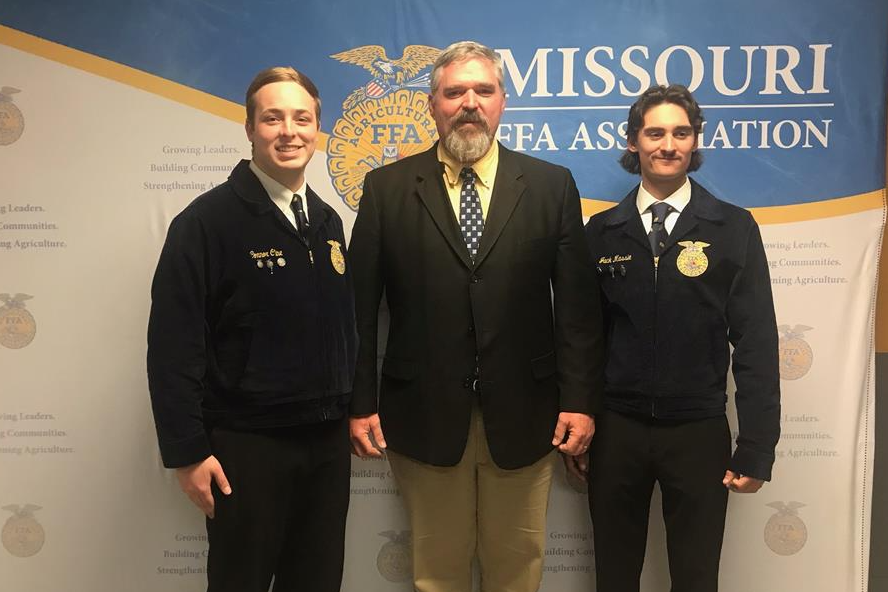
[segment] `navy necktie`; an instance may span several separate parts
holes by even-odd
[[[668,203],[662,202],[657,202],[648,207],[652,214],[651,231],[648,233],[648,237],[653,255],[657,259],[663,252],[668,235],[665,225],[666,218],[670,212],[674,210]]]
[[[460,177],[463,181],[460,194],[460,210],[459,221],[461,231],[471,257],[474,262],[483,231],[484,223],[479,195],[476,186],[476,174],[472,168],[463,168],[460,173]]]
[[[304,238],[306,235],[309,225],[303,206],[301,196],[298,194],[294,194],[292,201],[290,206],[295,216],[298,233]]]

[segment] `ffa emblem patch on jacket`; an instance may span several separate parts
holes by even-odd
[[[711,245],[701,241],[681,241],[677,244],[685,248],[679,254],[677,260],[677,267],[682,274],[688,277],[696,277],[701,275],[708,269],[708,258],[702,249]]]
[[[343,275],[345,272],[345,260],[341,250],[341,243],[334,240],[328,240],[327,242],[331,247],[330,256],[332,265],[334,269],[338,274]]]

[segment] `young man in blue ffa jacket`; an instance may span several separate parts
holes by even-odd
[[[246,93],[246,131],[253,148],[251,161],[240,161],[227,181],[197,198],[172,221],[154,278],[148,334],[148,372],[150,392],[163,463],[176,471],[181,488],[207,516],[209,592],[267,592],[273,576],[275,592],[312,591],[338,592],[342,576],[345,522],[349,497],[350,460],[346,420],[356,352],[356,337],[350,268],[340,217],[305,184],[305,169],[315,150],[321,108],[317,88],[307,77],[291,68],[277,67],[259,72]]]
[[[627,171],[641,175],[641,183],[615,207],[592,217],[586,227],[587,242],[598,270],[607,339],[604,410],[597,418],[597,434],[589,450],[590,507],[593,520],[598,592],[637,592],[646,545],[650,499],[655,481],[661,488],[672,592],[715,592],[729,492],[754,493],[769,479],[779,432],[778,338],[767,261],[758,226],[748,211],[719,200],[686,175],[702,163],[696,144],[703,125],[701,109],[685,87],[675,85],[649,88],[629,110],[626,150],[620,162]],[[725,413],[727,372],[732,360],[740,432],[732,455],[730,431]]]
[[[541,580],[546,538],[546,511],[556,449],[568,455],[583,455],[595,429],[591,414],[598,410],[603,347],[599,306],[587,296],[595,287],[595,276],[584,244],[578,191],[569,170],[504,148],[494,138],[506,102],[500,55],[480,44],[466,41],[453,44],[442,52],[432,68],[429,106],[441,140],[429,150],[367,173],[352,240],[360,346],[351,413],[351,438],[354,451],[361,456],[380,456],[385,448],[408,513],[413,534],[413,583],[418,592],[471,592],[473,559],[478,558],[484,591],[493,592],[536,592]],[[383,291],[392,316],[380,381],[377,387],[377,316]]]

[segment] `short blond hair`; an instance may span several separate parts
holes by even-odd
[[[291,67],[278,66],[268,68],[261,71],[256,75],[246,91],[245,107],[246,111],[246,121],[252,125],[255,108],[255,95],[259,89],[268,84],[285,81],[295,82],[304,89],[314,99],[316,117],[319,125],[321,114],[321,101],[318,89],[308,76]]]

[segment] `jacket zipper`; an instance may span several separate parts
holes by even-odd
[[[658,279],[658,270],[659,256],[653,256],[654,272],[654,321],[653,328],[654,332],[653,339],[653,360],[652,369],[653,371],[652,382],[656,382],[657,360],[658,351],[657,346],[657,334],[658,325],[657,321],[658,311],[658,293],[657,289]],[[655,409],[656,393],[651,397],[651,407],[650,412],[651,418],[656,418]]]

